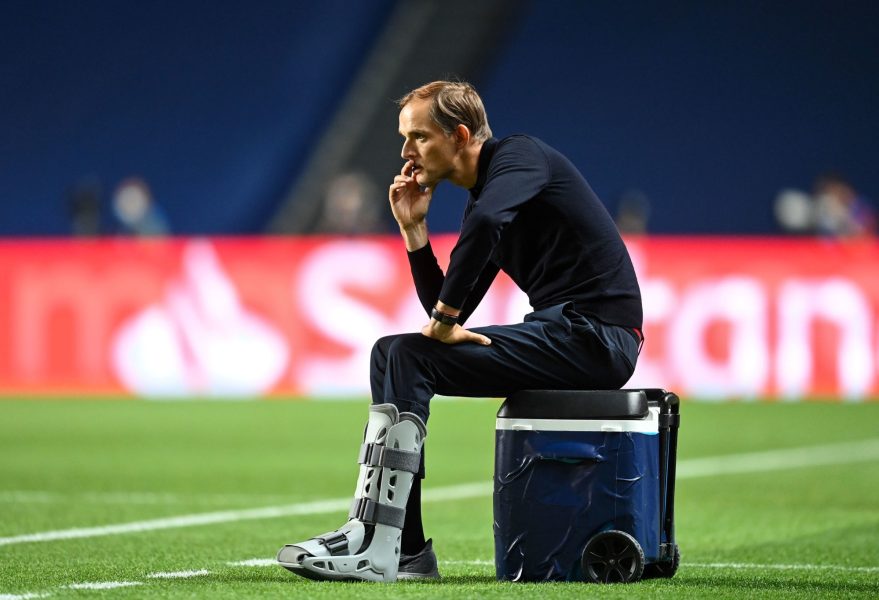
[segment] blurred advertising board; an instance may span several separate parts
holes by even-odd
[[[140,396],[162,398],[291,396],[341,397],[368,394],[368,357],[374,340],[387,334],[418,331],[427,318],[415,295],[402,242],[395,238],[272,237],[150,240],[4,240],[0,248],[0,395]],[[879,244],[870,241],[834,242],[813,239],[648,237],[626,240],[638,269],[644,302],[646,343],[630,387],[665,387],[687,397],[706,399],[836,399],[855,401],[879,398]],[[518,322],[530,309],[526,297],[502,274],[467,325]],[[444,267],[455,237],[437,235],[432,243]]]

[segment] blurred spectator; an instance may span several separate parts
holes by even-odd
[[[782,230],[788,233],[801,234],[812,234],[815,230],[815,207],[812,197],[806,192],[795,189],[783,189],[776,197],[774,208],[775,217]]]
[[[71,188],[68,194],[72,235],[79,237],[95,237],[101,235],[102,231],[101,216],[101,200],[103,189],[100,181],[95,178],[89,178],[76,183]]]
[[[876,228],[876,216],[868,202],[858,194],[850,182],[837,173],[825,173],[816,180],[814,187],[814,196],[816,216],[816,231],[820,234],[837,237],[855,237],[875,234]]]
[[[868,201],[860,195],[849,181],[837,173],[828,172],[818,177],[813,186],[813,191],[811,195],[799,190],[791,189],[782,190],[776,198],[774,209],[776,218],[781,227],[787,232],[816,234],[831,237],[858,237],[876,234],[877,222],[876,215]]]
[[[639,189],[632,188],[625,191],[621,194],[617,206],[617,211],[615,220],[620,233],[625,234],[643,234],[647,232],[647,226],[650,214],[650,204],[647,195]]]
[[[374,183],[364,174],[356,172],[342,174],[333,179],[327,188],[321,215],[314,231],[318,233],[351,235],[356,234],[383,233],[387,231],[382,217],[384,205],[383,198]]]
[[[113,209],[121,227],[121,233],[137,236],[160,236],[168,234],[170,230],[166,218],[154,201],[150,188],[142,178],[131,177],[124,180],[116,187],[113,198]]]

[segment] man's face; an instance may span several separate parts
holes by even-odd
[[[454,160],[458,151],[454,135],[446,134],[429,116],[430,100],[423,100],[415,98],[402,108],[399,117],[399,132],[405,138],[401,154],[403,159],[414,161],[414,174],[418,184],[425,187],[434,187],[440,180],[449,178],[454,169]]]

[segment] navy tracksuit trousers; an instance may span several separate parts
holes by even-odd
[[[472,343],[449,345],[416,333],[387,336],[376,341],[371,356],[371,386],[373,403],[393,403],[401,410],[415,413],[426,423],[429,416],[429,403],[434,394],[457,396],[504,397],[518,390],[531,389],[617,389],[626,383],[633,373],[639,351],[639,342],[633,332],[621,327],[606,324],[578,313],[570,302],[531,313],[519,324],[473,328],[493,341],[489,346]],[[421,514],[421,481],[425,476],[424,453],[419,471],[414,479],[408,500],[401,542],[402,553],[412,555],[419,553],[426,545]]]
[[[387,336],[376,341],[371,358],[371,386],[373,403],[393,403],[401,410],[415,413],[426,423],[429,416],[429,403],[434,394],[479,397],[505,397],[520,389],[618,389],[626,383],[633,373],[639,350],[639,342],[634,332],[622,327],[606,324],[577,312],[571,302],[554,306],[527,314],[524,323],[472,328],[492,340],[488,346],[472,343],[449,345],[416,333]]]

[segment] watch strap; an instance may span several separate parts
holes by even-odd
[[[458,316],[444,313],[435,308],[433,308],[431,312],[431,317],[441,323],[448,326],[453,326],[458,323]]]

